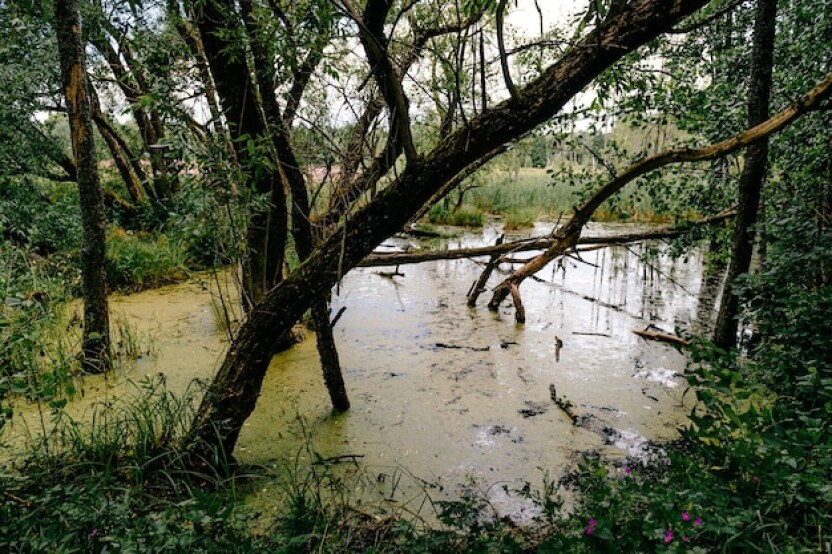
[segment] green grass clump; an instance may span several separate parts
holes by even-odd
[[[156,236],[142,233],[130,234],[116,229],[108,235],[106,264],[109,284],[112,289],[135,292],[181,281],[188,277],[184,254],[180,248],[163,235]]]
[[[432,206],[427,215],[429,223],[455,226],[472,227],[482,226],[484,221],[484,213],[476,207],[464,206],[456,210],[440,204]]]
[[[140,383],[136,396],[126,400],[98,405],[90,423],[73,421],[59,408],[51,410],[52,430],[35,438],[24,456],[16,458],[17,467],[0,470],[0,551],[73,553],[78,552],[195,552],[203,553],[257,552],[257,540],[248,530],[247,517],[237,500],[232,482],[218,480],[215,475],[195,472],[187,462],[183,451],[178,450],[193,415],[194,393],[177,396],[166,390],[162,379]]]
[[[513,208],[503,214],[503,218],[504,230],[509,231],[532,227],[538,218],[539,212],[534,208]]]
[[[524,168],[514,172],[494,171],[484,179],[485,183],[471,192],[469,201],[476,207],[488,213],[506,214],[517,209],[535,210],[538,216],[544,215],[550,218],[555,218],[564,213],[570,213],[578,200],[578,190],[567,183],[555,184],[544,169]]]

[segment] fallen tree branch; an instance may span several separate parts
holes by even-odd
[[[373,267],[402,265],[442,260],[465,259],[486,256],[497,256],[529,251],[546,250],[556,243],[556,239],[549,237],[538,237],[516,241],[499,243],[495,245],[448,250],[434,250],[386,253],[374,252],[359,263],[357,267]],[[684,235],[699,227],[719,223],[734,216],[734,211],[726,211],[709,218],[672,226],[659,227],[646,231],[599,237],[580,237],[578,244],[601,246],[624,244],[649,240],[669,239]]]
[[[554,384],[550,384],[549,387],[550,397],[555,404],[568,416],[574,425],[577,425],[579,419],[572,409],[574,406],[571,402],[564,397],[559,397]]]
[[[643,330],[632,330],[633,333],[645,339],[670,343],[677,346],[686,347],[690,346],[690,341],[676,335],[657,331],[652,331],[648,329]]]
[[[467,295],[467,305],[470,307],[475,307],[479,295],[486,290],[486,284],[492,272],[499,262],[500,258],[499,254],[492,254],[487,264],[483,270],[480,276],[472,285]],[[502,234],[496,241],[494,246],[500,246],[504,241],[505,234]]]

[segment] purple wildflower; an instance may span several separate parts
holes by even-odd
[[[91,530],[89,534],[89,537],[96,537],[99,533],[99,529],[97,528],[95,528]]]
[[[691,516],[690,516],[689,512],[685,511],[681,513],[681,519],[686,522],[690,520]]]
[[[586,527],[585,532],[586,535],[590,535],[594,534],[594,531],[597,524],[597,520],[593,518],[590,518]]]
[[[694,526],[700,526],[704,524],[704,522],[702,518],[700,517],[698,518],[696,518],[693,523]]]
[[[674,535],[672,529],[667,529],[665,532],[664,541],[665,543],[669,543],[673,541]]]

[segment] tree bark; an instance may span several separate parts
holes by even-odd
[[[233,1],[225,0],[208,0],[197,17],[197,23],[204,48],[230,131],[238,162],[249,182],[251,191],[265,201],[254,203],[246,231],[247,252],[243,264],[244,304],[248,311],[281,281],[288,226],[287,199],[283,181],[275,168],[280,165],[270,145],[272,138],[259,104],[256,83],[252,80],[243,46],[229,38],[242,27]],[[249,148],[250,143],[267,151],[252,153]],[[257,156],[269,158],[276,163],[263,163]]]
[[[409,158],[406,166],[389,185],[321,244],[302,265],[263,298],[248,315],[197,412],[190,435],[195,456],[206,456],[208,463],[222,459],[233,451],[242,426],[253,410],[271,357],[270,345],[274,335],[285,331],[318,299],[328,292],[344,272],[355,266],[386,238],[398,231],[418,209],[447,182],[468,166],[489,155],[504,143],[517,139],[551,118],[570,99],[621,57],[653,38],[705,4],[707,0],[635,0],[627,11],[605,20],[520,91],[520,98],[507,100],[469,120],[468,126],[448,135],[431,151],[420,157]]]
[[[737,344],[739,297],[733,289],[739,278],[748,273],[752,256],[756,223],[762,188],[767,169],[768,139],[764,138],[747,149],[744,166],[739,185],[740,190],[730,264],[714,333],[714,344],[729,350]],[[771,88],[777,5],[777,0],[758,0],[755,18],[751,73],[748,94],[748,126],[754,126],[768,119]]]
[[[54,0],[56,30],[63,86],[66,99],[72,145],[79,189],[83,231],[81,252],[84,305],[84,324],[82,350],[83,367],[86,371],[100,373],[110,369],[110,342],[106,271],[105,266],[105,226],[103,196],[96,165],[90,99],[86,89],[85,53],[81,33],[81,22],[77,0]]]

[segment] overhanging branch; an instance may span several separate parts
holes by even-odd
[[[554,235],[552,245],[543,253],[520,268],[496,287],[488,308],[495,311],[511,292],[513,286],[518,286],[526,278],[536,273],[557,257],[561,255],[578,242],[583,228],[600,205],[630,182],[652,171],[671,164],[679,163],[705,161],[723,157],[739,150],[793,123],[797,118],[813,109],[832,93],[832,72],[826,78],[814,87],[795,103],[764,122],[726,140],[698,148],[684,148],[671,150],[644,158],[634,163],[595,192]]]

